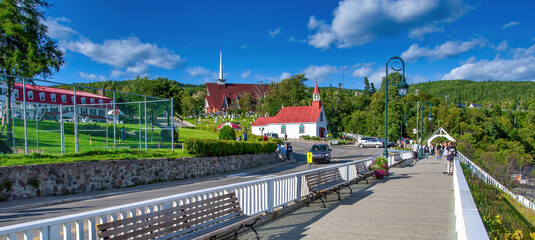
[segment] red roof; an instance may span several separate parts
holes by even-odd
[[[319,95],[320,91],[318,87],[317,83],[316,81],[314,92],[313,90],[313,94],[314,94],[318,93]]]
[[[253,122],[252,126],[261,126],[266,125],[272,122],[275,117],[258,117],[254,123]]]
[[[234,129],[241,129],[241,126],[237,124],[230,122],[226,122],[228,123],[224,123],[220,125],[217,129],[221,129],[224,126],[229,126],[233,128]]]
[[[258,95],[266,92],[268,88],[268,85],[262,84],[235,84],[227,83],[223,85],[216,83],[207,83],[206,86],[207,90],[207,94],[206,98],[209,108],[216,108],[217,110],[221,110],[223,103],[224,98],[226,98],[229,104],[237,98],[239,98],[246,93],[250,93],[254,99],[258,99],[260,96]]]
[[[260,126],[267,125],[271,123],[306,123],[317,122],[319,118],[322,108],[318,108],[316,104],[312,106],[308,106],[286,107],[282,108],[279,112],[275,117],[259,117],[251,126]]]

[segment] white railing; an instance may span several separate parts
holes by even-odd
[[[459,161],[454,161],[454,174],[453,178],[454,188],[454,195],[457,239],[462,240],[484,240],[489,239],[484,225],[472,196],[470,189],[467,183],[460,165]]]
[[[311,170],[264,179],[206,189],[185,193],[118,206],[86,212],[3,227],[0,227],[0,239],[6,238],[10,240],[21,239],[39,239],[44,240],[73,239],[98,239],[95,226],[102,223],[144,214],[197,201],[198,200],[231,192],[236,193],[245,214],[250,215],[266,212],[272,213],[275,208],[283,207],[292,202],[299,202],[306,196],[310,194],[304,177],[305,174],[322,170],[338,168],[343,178],[349,180],[357,177],[356,169],[351,166],[357,162],[366,162],[367,166],[375,158],[368,158],[362,160]]]
[[[530,209],[535,210],[535,204],[523,196],[521,195],[516,195],[487,173],[462,154],[459,154],[459,161],[467,165],[468,169],[475,175],[481,179],[486,183],[494,186],[498,188],[509,195],[520,203],[524,206]]]

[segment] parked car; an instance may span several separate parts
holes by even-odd
[[[384,147],[384,143],[380,138],[374,137],[361,137],[357,142],[357,146],[362,147],[360,148],[369,147],[373,147],[377,148]]]
[[[327,144],[314,144],[311,149],[310,151],[312,154],[312,163],[330,163],[331,159],[331,154],[330,152],[332,151]]]
[[[393,147],[394,145],[394,143],[389,140],[387,142],[387,147]],[[378,138],[378,139],[384,143],[384,139],[380,138]]]
[[[266,136],[269,138],[279,138],[278,134],[276,133],[266,133]]]

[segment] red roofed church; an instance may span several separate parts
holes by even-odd
[[[275,117],[259,117],[252,125],[252,133],[256,135],[262,135],[266,133],[277,133],[281,138],[286,134],[288,138],[292,138],[295,139],[301,136],[306,135],[317,137],[325,137],[327,130],[327,121],[323,107],[320,98],[320,92],[316,82],[313,94],[312,106],[283,107]]]
[[[268,85],[258,84],[235,84],[225,83],[226,79],[223,78],[223,73],[222,58],[220,54],[220,69],[219,78],[216,83],[208,83],[206,84],[205,113],[213,113],[226,112],[230,109],[236,109],[240,108],[239,99],[244,95],[242,94],[250,93],[253,99],[257,100],[264,95],[268,88]]]

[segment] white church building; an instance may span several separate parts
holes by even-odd
[[[325,137],[327,130],[327,121],[323,107],[320,98],[320,92],[316,82],[313,94],[312,106],[283,107],[275,117],[259,117],[252,125],[252,134],[257,135],[262,135],[266,133],[277,133],[280,137],[284,137],[285,133],[288,138],[296,139],[302,136],[307,135],[313,137]]]

